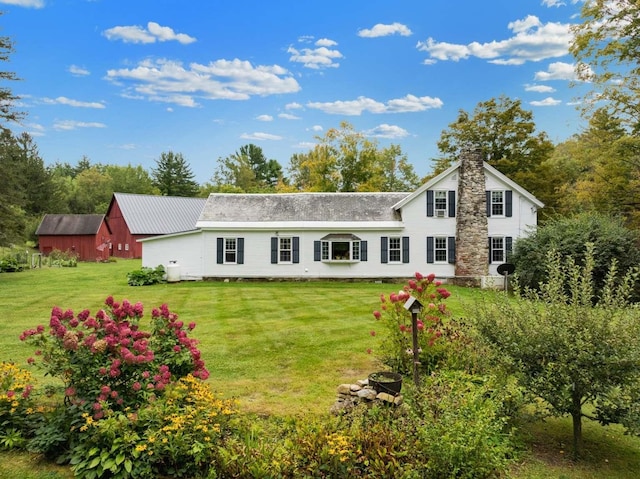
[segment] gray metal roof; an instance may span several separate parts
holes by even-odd
[[[131,233],[135,235],[161,235],[182,232],[196,229],[196,223],[207,200],[203,198],[146,195],[122,193],[114,193],[114,199],[118,204]]]
[[[105,215],[95,214],[46,214],[43,218],[36,232],[36,235],[43,236],[80,235],[95,235],[98,231]]]
[[[199,222],[280,222],[303,221],[347,221],[351,222],[366,221],[401,221],[400,213],[392,206],[411,193],[376,193],[304,193],[282,194],[210,194],[199,218]]]

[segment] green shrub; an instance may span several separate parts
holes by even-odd
[[[64,251],[54,249],[48,256],[50,266],[65,267],[77,267],[78,259],[78,255],[74,252],[68,250]]]
[[[30,372],[18,367],[14,363],[0,362],[0,449],[24,448],[43,418],[43,408],[37,406],[32,394],[33,388],[33,378]]]
[[[514,456],[512,414],[523,405],[523,392],[514,384],[489,376],[485,377],[470,374],[460,371],[440,371],[427,378],[426,383],[411,399],[413,418],[416,424],[417,443],[419,448],[418,454],[427,459],[424,477],[443,478],[481,478],[494,477],[505,471]]]
[[[131,286],[140,286],[157,284],[165,281],[165,269],[162,265],[158,265],[155,269],[146,267],[131,272],[127,274],[128,284]]]
[[[16,258],[8,257],[0,259],[0,272],[18,272],[23,271],[24,268],[22,264],[20,264]]]

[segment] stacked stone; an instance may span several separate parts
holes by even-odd
[[[456,228],[456,245],[455,282],[462,285],[480,286],[480,278],[488,274],[488,228],[486,196],[486,184],[482,151],[478,149],[473,150],[465,149],[460,156],[460,161],[458,191],[458,206]]]
[[[379,393],[372,388],[368,383],[368,379],[363,379],[351,384],[346,383],[340,384],[337,388],[337,396],[336,401],[331,408],[331,412],[335,414],[339,414],[350,410],[357,405],[361,403],[365,403],[371,405],[376,403],[399,406],[403,403],[403,397],[401,394],[395,395],[383,392]]]

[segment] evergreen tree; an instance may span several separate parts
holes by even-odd
[[[183,157],[181,153],[170,152],[163,152],[160,157],[156,162],[157,167],[152,170],[153,186],[159,189],[161,195],[168,196],[196,197],[199,192],[199,184],[194,180],[195,176],[188,163]]]

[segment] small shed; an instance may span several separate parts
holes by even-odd
[[[106,260],[110,257],[111,232],[104,216],[99,214],[45,214],[36,232],[38,238],[40,254],[48,255],[54,250],[75,253],[80,261],[101,261]]]

